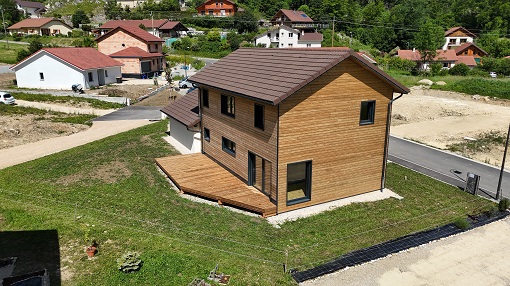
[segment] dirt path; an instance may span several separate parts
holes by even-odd
[[[492,131],[505,137],[510,121],[510,102],[503,100],[495,100],[483,97],[474,100],[472,96],[459,93],[417,88],[412,88],[411,93],[394,102],[391,133],[396,136],[420,142],[427,145],[446,150],[450,144],[469,142],[465,137],[474,138],[480,138],[481,134]],[[503,143],[493,147],[489,144],[474,152],[470,152],[461,154],[473,159],[493,165],[500,166],[504,148]]]
[[[315,285],[389,285],[394,286],[403,285],[407,286],[418,285],[510,285],[510,273],[506,270],[510,269],[510,260],[506,257],[510,256],[510,217],[506,219],[454,236],[384,258],[376,261],[337,272],[300,284],[308,286]]]
[[[103,121],[95,122],[92,127],[84,131],[67,136],[51,138],[40,141],[5,149],[0,149],[0,169],[8,167],[29,161],[78,146],[82,145],[113,135],[152,123],[147,120],[132,120],[128,121],[125,120],[121,121]]]
[[[114,109],[103,109],[83,108],[73,107],[66,105],[50,104],[38,102],[34,102],[21,100],[16,100],[17,105],[25,107],[31,107],[39,109],[48,110],[65,113],[72,114],[89,114],[93,115],[102,116],[110,113],[116,110]]]

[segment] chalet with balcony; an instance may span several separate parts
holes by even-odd
[[[317,32],[305,32],[305,30],[301,30],[293,29],[284,25],[276,26],[271,28],[267,32],[257,36],[254,41],[254,46],[261,46],[275,48],[312,48],[321,47],[323,35]]]
[[[205,16],[224,17],[233,16],[235,13],[244,11],[243,9],[238,7],[238,6],[235,2],[228,0],[206,0],[205,2],[196,8],[198,15]]]
[[[162,46],[164,42],[161,38],[155,36],[138,27],[132,26],[119,26],[99,37],[96,40],[99,51],[123,63],[122,71],[123,77],[148,77],[163,71],[165,63],[162,51]]]
[[[15,34],[30,35],[50,36],[59,35],[68,35],[72,31],[72,27],[71,27],[60,20],[55,18],[29,18],[21,21],[7,28],[11,35]]]
[[[303,30],[313,30],[317,27],[315,27],[313,19],[311,18],[305,13],[301,11],[281,9],[276,13],[270,21],[273,26],[282,26],[282,25],[290,27],[294,29]]]
[[[46,8],[44,4],[40,2],[26,1],[21,0],[17,0],[15,1],[16,5],[16,8],[24,13],[25,16],[31,18],[41,18],[46,11]]]
[[[200,92],[199,107],[202,153],[155,159],[157,163],[182,191],[194,194],[257,212],[268,216],[347,197],[382,189],[384,185],[386,154],[391,116],[390,109],[394,93],[404,94],[410,92],[407,88],[351,50],[335,48],[298,49],[257,49],[241,48],[192,76],[189,80],[198,86]]]
[[[462,27],[454,27],[445,32],[445,42],[442,48],[442,50],[449,50],[453,49],[454,50],[462,45],[466,43],[472,43],[474,42],[474,38],[478,37],[477,36],[468,30]]]

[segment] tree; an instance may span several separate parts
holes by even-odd
[[[458,64],[457,64],[449,70],[449,74],[452,75],[456,75],[465,76],[469,73],[470,69],[466,64],[462,63]]]
[[[106,1],[105,5],[104,6],[105,15],[107,19],[118,19],[122,18],[124,12],[120,4],[115,0],[111,0],[113,1]],[[125,6],[128,7],[130,6]]]
[[[37,38],[33,40],[29,43],[28,50],[24,49],[18,51],[17,56],[17,60],[18,62],[24,59],[38,51],[43,48],[43,45]]]
[[[254,32],[258,31],[258,21],[256,17],[250,12],[249,11],[245,11],[243,12],[239,12],[235,13],[234,18],[234,26],[237,30],[239,34],[241,34],[247,32]]]
[[[5,23],[4,23],[7,27],[23,19],[23,13],[16,9],[16,4],[14,0],[0,0],[0,8],[1,6],[3,11]],[[1,26],[1,31],[3,34],[3,26]]]
[[[436,25],[430,20],[420,27],[419,32],[415,33],[413,42],[416,49],[420,52],[422,64],[428,62],[432,62],[437,55],[437,51],[436,50],[440,47],[444,40],[444,33],[443,29],[439,26]]]
[[[72,15],[72,19],[73,27],[75,28],[79,28],[80,26],[80,24],[89,24],[90,22],[90,20],[83,10],[78,10]]]

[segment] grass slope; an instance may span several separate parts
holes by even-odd
[[[156,168],[154,158],[176,154],[161,138],[167,126],[163,121],[30,162],[0,170],[0,229],[5,231],[34,230],[57,230],[61,252],[62,277],[67,285],[186,285],[196,277],[205,278],[210,270],[218,263],[222,272],[233,275],[229,285],[294,285],[289,275],[283,273],[282,265],[285,261],[285,251],[289,251],[288,260],[289,268],[304,269],[335,258],[344,253],[449,222],[466,215],[486,211],[494,207],[492,203],[469,195],[453,187],[395,165],[389,165],[387,185],[402,196],[404,200],[390,199],[378,202],[354,204],[311,217],[283,224],[280,229],[272,227],[263,219],[232,212],[226,209],[188,201],[171,190],[164,176]],[[138,273],[124,274],[116,269],[116,259],[129,250],[140,252],[144,265]],[[95,239],[99,244],[99,254],[92,260],[87,260],[84,249],[87,239]],[[0,258],[24,251],[0,246]]]
[[[102,109],[115,109],[124,107],[123,104],[108,102],[103,101],[95,99],[81,97],[67,96],[56,96],[49,94],[35,94],[23,92],[13,92],[12,94],[16,99],[30,101],[40,102],[61,103],[67,103],[73,105],[80,105],[80,103],[89,103],[91,108]]]

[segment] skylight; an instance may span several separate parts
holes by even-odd
[[[308,18],[308,16],[304,13],[303,13],[300,15],[304,18]]]

